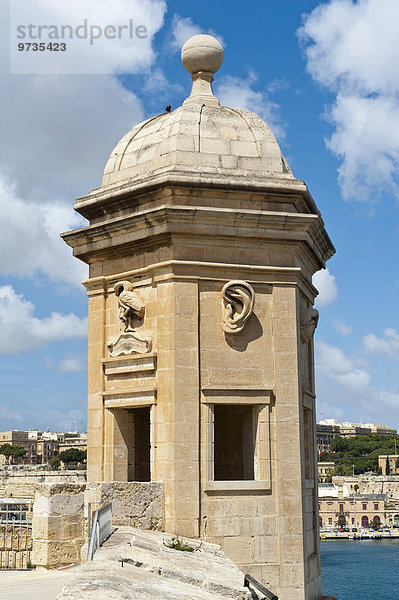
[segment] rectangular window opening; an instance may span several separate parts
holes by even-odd
[[[131,429],[130,442],[128,446],[128,481],[151,481],[150,464],[150,407],[143,407],[145,408],[130,409],[130,425]]]
[[[252,405],[236,404],[232,405],[224,404],[215,404],[214,409],[214,479],[218,481],[255,480],[255,442],[257,425],[254,421],[256,412]]]

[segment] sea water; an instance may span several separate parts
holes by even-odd
[[[320,542],[321,552],[322,594],[335,596],[339,600],[399,600],[399,539],[393,540],[325,540]]]

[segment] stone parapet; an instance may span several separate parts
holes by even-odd
[[[41,485],[54,484],[83,484],[86,480],[86,471],[42,471],[23,469],[4,468],[0,470],[0,497],[12,497],[16,499],[27,499],[34,500],[36,488]]]
[[[108,502],[112,502],[112,519],[113,525],[118,526],[127,525],[147,530],[164,530],[164,487],[163,483],[157,482],[115,482],[88,482],[85,502],[96,502],[95,508]]]
[[[32,555],[32,563],[38,567],[49,569],[56,568],[80,562],[80,551],[85,541],[83,520],[84,498],[85,484],[48,484],[39,486],[35,493],[35,498],[33,510],[32,533],[33,550]]]

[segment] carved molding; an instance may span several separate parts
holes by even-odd
[[[300,315],[300,335],[302,344],[308,343],[314,334],[316,328],[318,324],[319,317],[319,313],[317,309],[313,308],[308,308],[306,309],[302,309]]]
[[[144,338],[136,333],[130,332],[122,332],[117,339],[108,343],[109,356],[116,357],[122,355],[128,355],[135,352],[136,353],[143,354],[151,351],[152,343],[151,338]]]
[[[234,334],[241,332],[253,311],[255,297],[255,293],[251,285],[244,281],[240,280],[232,280],[225,284],[222,290],[223,304],[223,330],[225,333]]]

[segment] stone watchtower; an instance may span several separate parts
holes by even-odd
[[[142,122],[125,135],[112,152],[106,166],[101,187],[76,202],[75,209],[89,221],[89,226],[63,235],[77,257],[91,266],[86,284],[89,300],[88,442],[88,478],[92,481],[163,481],[165,488],[165,530],[185,536],[200,537],[219,544],[243,570],[261,580],[284,600],[317,600],[320,590],[315,443],[315,399],[312,337],[319,316],[312,306],[317,292],[311,282],[312,276],[335,253],[320,214],[305,184],[292,174],[269,127],[249,110],[221,106],[212,91],[213,76],[223,61],[223,49],[212,36],[198,35],[185,42],[181,58],[193,81],[192,91],[181,107]]]

